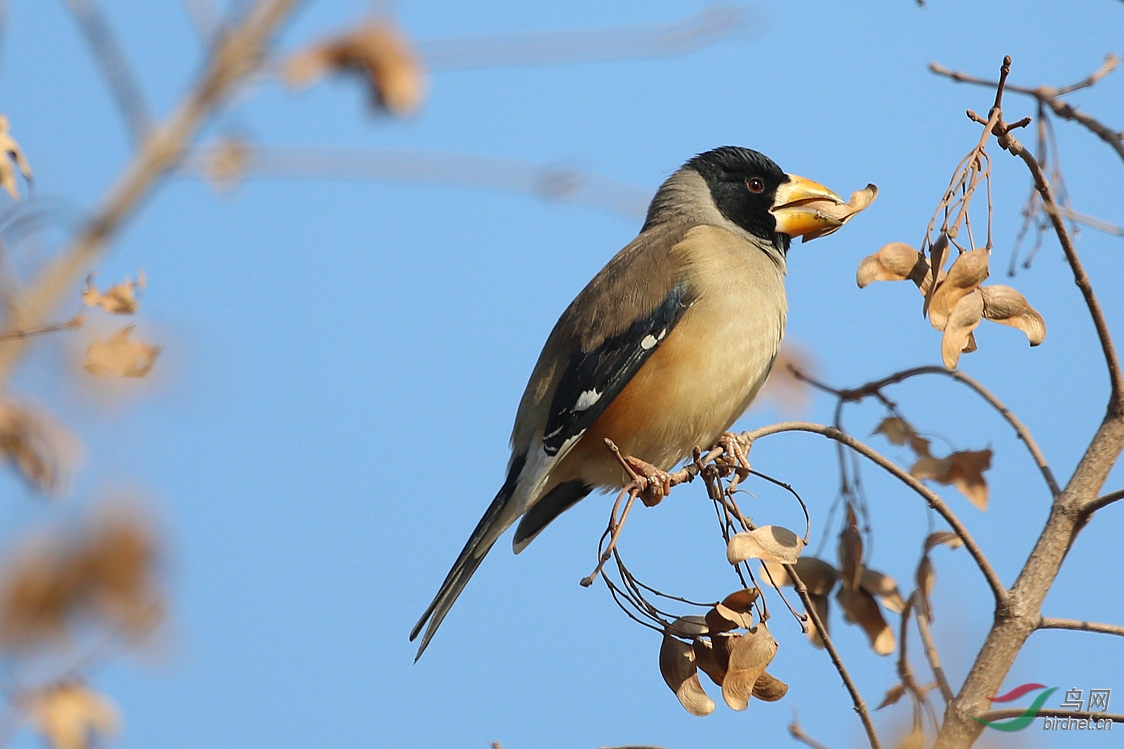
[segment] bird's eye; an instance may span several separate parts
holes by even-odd
[[[753,177],[746,180],[746,185],[750,192],[755,193],[760,193],[764,191],[765,185],[764,180],[758,177]]]

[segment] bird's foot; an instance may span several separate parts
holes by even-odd
[[[752,471],[747,454],[749,443],[736,433],[726,432],[720,438],[718,444],[725,451],[721,461],[723,467],[734,472],[735,478],[731,485],[731,489],[736,488],[737,484],[748,477]]]
[[[633,482],[637,484],[640,489],[638,496],[645,505],[651,507],[660,503],[670,492],[672,483],[670,474],[641,459],[625,455],[622,459],[628,469]]]
[[[630,493],[635,493],[647,507],[651,507],[658,504],[668,495],[673,484],[672,475],[641,459],[623,455],[612,440],[606,439],[606,444],[616,457],[630,479],[630,483],[623,488]]]

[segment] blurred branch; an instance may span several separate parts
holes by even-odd
[[[976,563],[992,591],[997,607],[1006,606],[1007,592],[987,558],[959,518],[944,502],[942,498],[896,464],[872,448],[839,429],[815,423],[794,421],[777,423],[742,433],[741,438],[753,441],[778,433],[800,431],[819,435],[840,443],[884,469],[924,499],[928,505],[944,518],[951,528],[964,543],[965,548]]]
[[[644,216],[652,191],[575,168],[546,164],[533,164],[509,158],[450,153],[318,147],[264,147],[238,142],[228,142],[188,156],[183,165],[183,172],[210,179],[222,187],[244,177],[286,179],[298,178],[376,180],[454,185],[528,194],[546,200],[587,205],[631,218]]]
[[[297,4],[296,0],[260,0],[216,47],[198,82],[164,123],[154,128],[141,145],[134,158],[107,193],[100,208],[90,217],[69,246],[46,266],[15,302],[9,325],[14,329],[36,328],[70,292],[92,262],[103,253],[110,238],[132,215],[160,179],[177,164],[191,140],[208,117],[264,58],[264,50],[274,33]],[[8,379],[26,347],[27,338],[9,342],[0,349],[0,383]]]
[[[36,328],[10,331],[0,333],[0,342],[31,337],[47,333],[56,332],[73,329],[82,326],[82,320],[80,315],[76,315],[74,318],[60,323],[42,325]]]
[[[135,144],[141,144],[151,130],[153,121],[149,108],[115,35],[106,20],[95,0],[65,0],[79,26],[128,126]]]
[[[788,728],[790,736],[795,740],[813,749],[829,749],[828,746],[817,741],[805,733],[800,725],[794,707],[794,714],[793,719]]]
[[[429,70],[601,61],[626,58],[668,56],[694,50],[747,27],[745,9],[728,6],[712,6],[693,17],[665,25],[646,27],[578,30],[573,31],[428,41],[417,43],[417,49]]]
[[[1054,211],[1063,218],[1089,227],[1099,231],[1124,238],[1124,227],[1087,215],[1063,206],[1054,205],[1048,207],[1044,206],[1043,210],[1048,213]]]
[[[1060,629],[1082,631],[1114,635],[1119,636],[1124,636],[1124,626],[1119,625],[1051,617],[1043,617],[1039,625],[1039,629]]]

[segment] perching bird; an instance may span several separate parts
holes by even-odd
[[[711,447],[751,403],[767,376],[783,339],[787,306],[784,284],[786,254],[792,237],[814,238],[834,231],[843,223],[807,206],[810,201],[845,203],[821,184],[783,172],[770,158],[747,148],[723,147],[695,156],[663,183],[652,200],[641,232],[591,280],[564,312],[547,339],[519,405],[511,437],[512,451],[505,481],[456,560],[435,597],[411,632],[411,641],[425,628],[416,658],[420,657],[452,605],[497,538],[518,520],[512,547],[517,554],[551,521],[595,489],[620,488],[628,479],[603,440],[610,437],[625,455],[637,457],[665,471],[698,448]]]

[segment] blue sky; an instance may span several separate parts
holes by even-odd
[[[783,614],[770,624],[782,647],[771,671],[792,685],[784,701],[694,718],[681,709],[657,672],[658,637],[626,620],[601,586],[583,589],[608,512],[608,498],[591,498],[560,519],[518,558],[501,539],[417,665],[407,635],[503,478],[513,411],[544,337],[573,295],[637,231],[641,218],[614,209],[617,194],[643,197],[692,154],[726,143],[749,146],[843,194],[876,182],[879,200],[839,234],[791,250],[789,337],[811,353],[823,380],[849,387],[913,365],[940,363],[939,336],[921,316],[917,292],[896,283],[855,288],[858,261],[890,240],[918,243],[954,168],[979,135],[963,110],[986,111],[994,94],[927,73],[929,61],[988,77],[1011,54],[1014,84],[1062,84],[1084,77],[1118,44],[1124,5],[1106,0],[1061,6],[1054,2],[810,2],[751,4],[744,28],[696,51],[669,57],[434,70],[423,110],[405,121],[373,114],[355,81],[331,81],[296,94],[267,77],[238,97],[203,136],[235,132],[270,146],[339,148],[458,161],[463,155],[579,170],[605,180],[614,197],[556,202],[518,191],[472,186],[493,175],[466,168],[464,184],[414,182],[380,176],[251,178],[220,196],[197,177],[173,176],[152,195],[95,270],[104,285],[144,268],[148,279],[137,330],[164,347],[153,379],[112,404],[97,399],[66,364],[80,337],[40,345],[14,378],[15,391],[51,408],[85,443],[65,504],[48,509],[10,480],[0,525],[5,541],[117,490],[149,496],[167,542],[171,618],[156,648],[97,670],[91,683],[115,699],[126,718],[117,746],[437,747],[705,746],[742,736],[758,745],[784,745],[793,708],[809,734],[837,748],[860,743],[862,733],[831,665]],[[128,134],[63,3],[14,3],[6,7],[0,103],[36,172],[36,192],[79,212],[92,207],[130,157]],[[1107,387],[1092,328],[1058,249],[1048,241],[1032,267],[1011,281],[1047,319],[1049,338],[1033,350],[1018,331],[985,323],[960,367],[989,386],[1031,428],[1060,478],[1068,477],[1103,412]],[[914,424],[944,446],[995,450],[987,514],[945,489],[1006,583],[1013,581],[1046,514],[1048,499],[1027,455],[998,417],[944,379],[928,378],[890,392]],[[399,26],[425,50],[456,38],[668,24],[701,13],[703,3],[637,2],[393,4]],[[735,587],[702,489],[689,487],[654,509],[635,512],[622,543],[634,570],[648,583],[698,599],[717,600]],[[179,3],[103,3],[157,117],[167,116],[200,69],[203,50]],[[1083,531],[1047,603],[1047,615],[1124,622],[1124,603],[1105,577],[1119,565],[1119,507],[1111,507]],[[1049,632],[1034,635],[1005,682],[1124,690],[1121,646],[1104,636]],[[952,680],[961,680],[991,617],[986,586],[963,552],[936,551],[935,629]],[[793,483],[813,512],[813,546],[838,531],[825,523],[838,483],[833,446],[816,437],[780,435],[754,447],[754,467]],[[874,531],[870,565],[907,582],[932,521],[918,499],[864,467]],[[1056,126],[1074,208],[1119,225],[1122,165],[1108,148],[1071,123]],[[996,277],[1008,258],[1029,186],[1024,168],[992,145]],[[1078,244],[1117,336],[1124,325],[1119,238],[1084,229]],[[293,52],[366,14],[365,2],[310,3],[285,30],[279,47]],[[875,657],[835,612],[834,631],[867,701],[876,705],[895,680],[893,659]],[[1071,100],[1113,128],[1124,125],[1119,73]],[[986,736],[991,746],[1094,746],[1097,739],[1028,733]],[[797,524],[792,506],[761,484],[754,520]],[[846,426],[863,439],[884,414],[867,405],[847,412]],[[904,704],[875,715],[888,744],[910,717]],[[765,404],[738,422],[748,428],[789,416]],[[830,422],[834,402],[818,395],[801,418]],[[1028,99],[1008,97],[1008,120],[1035,113]],[[874,438],[869,442],[904,463],[911,456]]]

